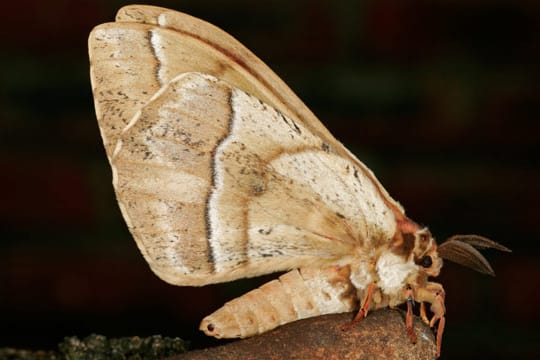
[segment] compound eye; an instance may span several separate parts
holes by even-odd
[[[427,255],[422,258],[420,263],[422,267],[427,268],[431,267],[432,263],[432,258],[428,255]]]

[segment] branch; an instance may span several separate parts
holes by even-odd
[[[417,340],[416,344],[411,343],[407,334],[405,324],[405,313],[400,310],[385,309],[372,312],[357,325],[346,331],[341,330],[341,326],[350,322],[353,317],[351,313],[320,316],[287,324],[265,334],[233,342],[217,347],[201,350],[197,350],[173,357],[168,360],[195,360],[208,359],[233,360],[272,359],[389,359],[430,360],[436,358],[436,349],[435,340],[431,329],[418,318],[414,317],[414,330]]]

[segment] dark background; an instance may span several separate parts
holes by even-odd
[[[300,96],[334,134],[375,172],[390,194],[404,205],[410,218],[428,226],[439,240],[455,233],[479,233],[513,248],[512,255],[486,251],[498,277],[487,277],[448,263],[439,279],[447,290],[447,327],[443,344],[443,358],[538,358],[540,338],[538,231],[540,171],[536,152],[540,147],[539,124],[540,2],[508,0],[401,1],[397,0],[345,1],[265,1],[231,0],[227,1],[164,1],[151,3],[180,10],[212,22],[232,34],[271,66]],[[0,347],[51,348],[65,336],[95,333],[114,336],[162,334],[192,340],[195,346],[206,346],[197,330],[199,321],[226,301],[261,283],[262,279],[198,288],[173,287],[152,274],[126,229],[114,198],[110,172],[95,118],[88,73],[86,39],[93,25],[114,20],[115,11],[127,1],[36,1],[13,1],[2,5],[0,26],[2,38],[0,85]]]

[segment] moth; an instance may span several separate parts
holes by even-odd
[[[132,5],[119,9],[115,22],[102,24],[93,29],[89,38],[90,71],[97,118],[113,177],[113,183],[120,209],[132,235],[153,272],[166,282],[177,285],[199,286],[284,271],[284,275],[228,303],[202,320],[200,327],[206,334],[220,338],[248,337],[296,320],[324,314],[358,311],[350,326],[365,317],[370,310],[407,303],[406,329],[413,342],[412,311],[414,302],[419,302],[421,319],[437,330],[437,350],[439,354],[445,322],[445,293],[441,284],[427,280],[440,274],[443,257],[484,273],[493,274],[491,266],[475,248],[509,249],[479,235],[457,235],[438,245],[427,228],[420,226],[406,216],[403,207],[390,196],[371,171],[339,142],[276,74],[234,38],[211,24],[182,13],[152,6]],[[431,304],[431,320],[427,317],[426,304]]]

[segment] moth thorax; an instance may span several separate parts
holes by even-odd
[[[377,260],[375,268],[378,276],[378,286],[382,289],[383,293],[393,297],[402,292],[402,290],[406,284],[407,280],[411,275],[415,275],[418,271],[418,267],[411,259],[394,253],[390,251],[388,251],[381,254]]]

